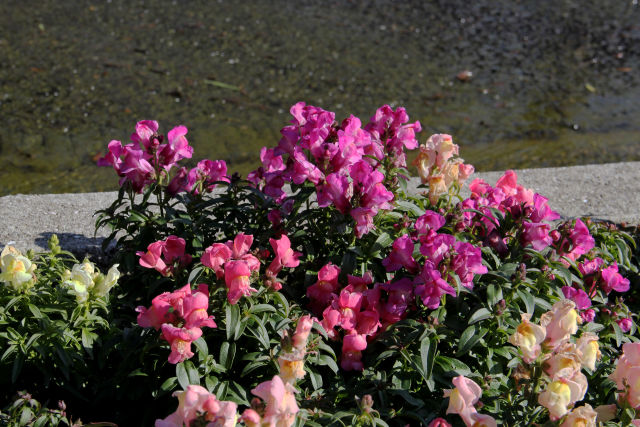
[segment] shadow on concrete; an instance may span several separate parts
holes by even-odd
[[[48,242],[53,234],[57,235],[61,249],[72,253],[80,260],[89,255],[95,262],[96,258],[102,259],[109,256],[103,252],[102,247],[103,237],[88,237],[82,234],[72,233],[41,232],[34,241],[36,245],[44,250],[48,250]]]

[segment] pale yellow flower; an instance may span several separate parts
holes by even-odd
[[[18,291],[26,290],[35,283],[35,276],[34,272],[37,267],[30,260],[21,254],[21,252],[12,246],[6,246],[0,254],[0,282],[3,282]]]
[[[520,349],[523,354],[523,360],[527,363],[532,363],[539,355],[541,351],[541,344],[544,340],[546,336],[546,329],[529,321],[530,317],[530,314],[525,313],[521,315],[521,324],[516,328],[516,332],[509,338],[509,342]]]

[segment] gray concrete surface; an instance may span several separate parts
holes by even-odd
[[[588,216],[597,219],[605,219],[619,223],[640,224],[640,161],[610,164],[518,170],[519,183],[549,198],[549,204],[565,218]],[[49,237],[54,233],[58,235],[63,248],[77,253],[86,252],[96,254],[100,252],[100,244],[110,231],[101,228],[94,237],[95,211],[109,206],[116,196],[116,192],[106,193],[57,194],[33,195],[13,195],[0,197],[0,249],[9,243],[22,250],[30,249],[41,250],[46,249]],[[503,172],[475,173],[472,178],[482,178],[493,186]]]

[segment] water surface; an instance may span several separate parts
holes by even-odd
[[[633,0],[587,1],[448,0],[434,1],[205,1],[127,0],[62,2],[50,0],[3,0],[0,7],[0,194],[114,190],[118,182],[112,170],[95,168],[94,160],[112,138],[126,141],[138,119],[157,119],[164,133],[179,123],[187,126],[196,158],[226,159],[230,169],[246,173],[257,164],[259,147],[276,144],[280,129],[288,120],[289,105],[301,100],[336,112],[340,118],[352,113],[366,121],[379,105],[406,106],[412,120],[421,120],[423,141],[433,132],[449,132],[461,146],[462,156],[481,170],[569,165],[640,159],[640,6]],[[462,81],[455,76],[469,70],[472,77]]]

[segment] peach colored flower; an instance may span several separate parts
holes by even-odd
[[[593,409],[588,403],[584,405],[574,409],[569,413],[560,427],[596,427],[596,419],[598,414]]]
[[[531,316],[529,313],[523,313],[521,316],[522,323],[516,328],[516,332],[509,338],[509,342],[520,349],[523,355],[523,360],[527,363],[532,363],[541,353],[541,344],[544,340],[546,336],[546,329],[529,321]]]
[[[606,422],[615,419],[617,414],[617,404],[611,404],[609,405],[601,405],[595,408],[595,412],[597,413],[597,422]]]
[[[486,414],[481,414],[476,412],[471,414],[468,421],[469,422],[468,426],[477,427],[497,427],[497,423],[495,419],[491,416]]]
[[[540,325],[546,328],[546,339],[544,343],[547,348],[552,349],[556,348],[568,340],[571,335],[575,334],[578,328],[578,324],[582,321],[575,308],[575,303],[568,299],[562,299],[554,304],[551,311],[545,313],[541,316]]]
[[[285,353],[279,356],[278,361],[280,371],[279,375],[284,382],[294,385],[297,379],[301,379],[305,377],[304,362],[304,352],[295,351],[292,353]]]
[[[627,343],[623,345],[623,353],[617,361],[615,371],[611,374],[609,378],[616,382],[618,390],[624,393],[622,396],[634,409],[640,407],[640,343]]]
[[[439,174],[440,175],[432,175],[428,177],[429,191],[428,196],[431,203],[435,204],[440,196],[447,193],[448,189],[443,175]]]
[[[449,397],[449,405],[446,412],[447,414],[454,413],[460,415],[464,419],[468,418],[471,414],[476,412],[474,406],[478,401],[482,394],[482,389],[472,380],[461,375],[453,379],[452,382],[455,387],[456,388],[444,390],[444,397]]]
[[[252,390],[253,394],[261,398],[265,402],[266,406],[262,422],[268,426],[281,427],[290,427],[295,421],[296,415],[299,410],[294,394],[295,390],[290,384],[284,383],[280,377],[276,375],[271,381],[265,381]]]
[[[539,404],[540,404],[549,410],[550,418],[553,421],[558,420],[568,412],[568,406],[579,400],[579,397],[584,395],[582,392],[581,386],[573,381],[562,378],[561,379],[551,382],[543,392],[539,394],[538,399]]]
[[[557,348],[555,352],[545,361],[544,366],[545,373],[553,380],[556,380],[560,378],[566,378],[571,379],[581,370],[581,355],[574,344],[568,342]]]
[[[598,341],[598,336],[592,333],[586,332],[578,339],[576,345],[581,354],[581,365],[593,371],[595,370],[595,362],[601,358],[601,354]]]

